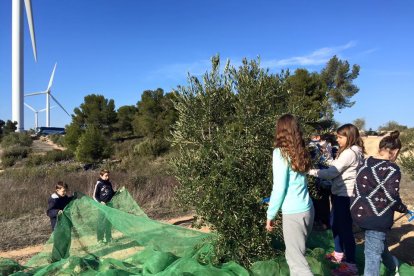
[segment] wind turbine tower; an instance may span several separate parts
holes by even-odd
[[[51,110],[50,103],[50,98],[52,98],[70,118],[71,116],[63,106],[51,93],[51,89],[53,82],[54,77],[57,64],[58,63],[55,63],[49,82],[46,90],[40,92],[36,92],[28,94],[25,95],[25,97],[29,96],[33,96],[45,94],[46,96],[46,109],[45,107],[46,113],[46,127],[50,127],[50,108]]]
[[[23,0],[12,0],[12,121],[17,121],[17,131],[21,133],[24,129],[24,109],[23,105],[24,77],[24,56],[23,52],[24,42],[23,19]],[[31,4],[31,0],[24,0],[27,18],[30,32],[33,51],[35,61],[37,61],[37,55],[35,37]]]
[[[33,108],[33,107],[26,103],[24,103],[25,106],[34,112],[35,117],[34,117],[35,119],[34,130],[38,130],[37,129],[39,126],[38,118],[38,114],[39,112],[43,112],[47,110],[45,107],[45,109],[37,110]],[[52,106],[52,107],[49,108],[51,109],[55,107],[56,106]]]

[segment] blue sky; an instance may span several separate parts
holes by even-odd
[[[198,76],[210,68],[210,57],[219,53],[223,61],[229,58],[233,64],[239,64],[242,57],[253,58],[260,56],[263,67],[269,67],[272,72],[278,72],[283,68],[305,68],[311,71],[319,71],[334,54],[362,67],[356,83],[361,90],[354,98],[356,105],[335,114],[336,120],[342,123],[352,122],[355,118],[365,118],[367,128],[375,128],[391,120],[413,128],[414,88],[414,1],[397,1],[208,1],[184,0],[180,1],[96,0],[75,0],[67,1],[45,0],[32,0],[39,62],[34,62],[28,29],[25,21],[25,93],[34,92],[46,89],[54,63],[58,62],[52,92],[70,113],[83,102],[84,96],[94,93],[115,100],[116,107],[136,104],[143,90],[161,88],[168,92],[179,85],[186,85],[187,72]],[[1,0],[0,5],[0,119],[11,119],[11,0]],[[51,110],[51,125],[62,126],[70,123],[71,118],[57,107]],[[38,109],[45,108],[45,96],[26,98],[26,102]],[[25,107],[25,129],[34,127],[34,113]],[[45,125],[45,113],[39,116],[40,125]]]

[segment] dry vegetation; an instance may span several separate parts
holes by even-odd
[[[136,159],[124,155],[124,160],[114,163],[109,162],[93,169],[84,170],[81,164],[71,161],[64,161],[56,163],[28,167],[21,163],[0,173],[0,252],[44,243],[48,239],[51,232],[49,220],[45,213],[48,198],[54,191],[54,186],[57,181],[62,180],[68,184],[71,191],[78,191],[91,196],[101,168],[108,168],[111,172],[111,180],[116,190],[124,186],[149,216],[156,219],[166,218],[180,215],[184,213],[176,208],[172,199],[173,190],[176,184],[175,179],[169,175],[166,166],[166,157],[154,158],[142,158]],[[34,144],[34,154],[39,154],[39,149],[49,150],[48,146],[40,141]],[[131,143],[119,146],[126,152],[131,152]]]

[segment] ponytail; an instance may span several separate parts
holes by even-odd
[[[400,133],[397,129],[396,131],[391,132],[390,135],[389,135],[385,137],[381,140],[379,145],[379,149],[388,149],[390,150],[401,149],[402,145],[401,144],[401,140],[399,139]]]

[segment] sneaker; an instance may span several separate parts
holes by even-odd
[[[399,271],[399,263],[398,259],[394,256],[392,256],[393,264],[394,262],[396,269],[395,267],[395,272],[394,276],[400,276]]]
[[[345,256],[344,253],[340,253],[335,251],[332,252],[325,255],[325,259],[326,259],[333,263],[339,264],[345,260]]]
[[[342,262],[339,266],[339,267],[333,270],[332,271],[332,275],[335,276],[358,276],[358,270],[355,264],[344,262]]]

